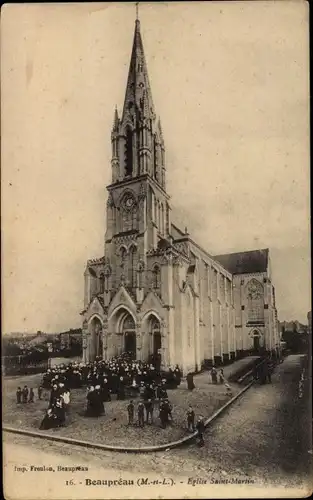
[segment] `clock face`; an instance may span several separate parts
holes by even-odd
[[[125,201],[125,205],[127,208],[131,208],[132,207],[134,203],[134,199],[130,196],[126,198]]]

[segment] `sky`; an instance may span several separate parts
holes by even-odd
[[[166,148],[167,184],[175,220],[212,255],[261,248],[270,248],[279,320],[306,321],[310,307],[309,120],[308,3],[300,1],[204,2],[143,3],[139,7],[142,35],[155,108],[161,119]],[[104,244],[106,189],[111,180],[111,130],[115,105],[122,110],[134,30],[135,6],[130,3],[83,3],[79,4],[13,4],[2,7],[1,27],[2,231],[2,263],[3,331],[59,331],[80,326],[84,287],[83,275],[87,259],[102,256]]]

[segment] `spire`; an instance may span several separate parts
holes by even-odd
[[[132,51],[125,96],[122,119],[125,119],[127,115],[133,116],[135,120],[137,116],[142,113],[143,98],[144,96],[145,112],[145,117],[148,110],[149,118],[155,119],[155,115],[147,69],[140,29],[140,22],[138,16],[138,2],[136,5],[136,15],[135,28]]]

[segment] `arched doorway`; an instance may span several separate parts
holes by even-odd
[[[148,330],[151,337],[150,340],[150,361],[156,368],[158,371],[160,368],[162,359],[161,358],[162,339],[161,338],[161,327],[160,322],[156,316],[151,315],[148,321],[148,326],[149,330]]]
[[[92,362],[97,357],[103,358],[103,349],[102,328],[102,324],[99,318],[98,317],[94,317],[91,322],[90,324],[91,338],[91,353],[90,353]]]
[[[135,323],[133,317],[129,314],[127,314],[121,323],[121,333],[123,334],[124,338],[124,351],[130,353],[134,358],[136,355],[136,332]]]
[[[253,342],[253,350],[256,354],[257,353],[260,351],[260,333],[256,330],[254,330],[252,334]]]

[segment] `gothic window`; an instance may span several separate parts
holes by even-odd
[[[130,287],[136,287],[136,255],[137,249],[133,246],[132,246],[129,251],[129,266],[128,268],[129,276],[128,276]]]
[[[120,257],[121,275],[127,276],[126,275],[126,270],[127,272],[126,265],[127,252],[126,249],[123,247],[122,247],[120,253]]]
[[[158,211],[158,229],[160,233],[161,230],[161,217],[160,202],[158,202],[158,207],[157,205]]]
[[[143,288],[143,280],[144,266],[141,264],[139,264],[138,269],[138,286],[139,288]]]
[[[157,227],[159,227],[159,218],[158,205],[158,201],[155,199],[154,203],[155,207],[155,222]]]
[[[104,271],[104,291],[107,292],[110,288],[110,281],[109,283],[111,273],[111,269],[110,267],[106,267],[106,269]]]
[[[161,204],[160,217],[161,218],[160,225],[160,231],[163,236],[164,236],[164,208],[163,204]]]
[[[105,287],[105,277],[103,273],[100,276],[100,292],[101,294],[104,293]]]
[[[158,290],[160,287],[160,281],[161,275],[160,268],[157,264],[153,267],[152,274],[152,285],[153,289]]]
[[[126,137],[125,158],[125,172],[126,176],[132,176],[133,170],[133,135],[132,130],[128,127],[126,131]]]
[[[247,288],[248,296],[247,294],[248,304],[248,321],[255,322],[264,320],[264,306],[263,287],[261,283],[254,279],[248,283]]]

